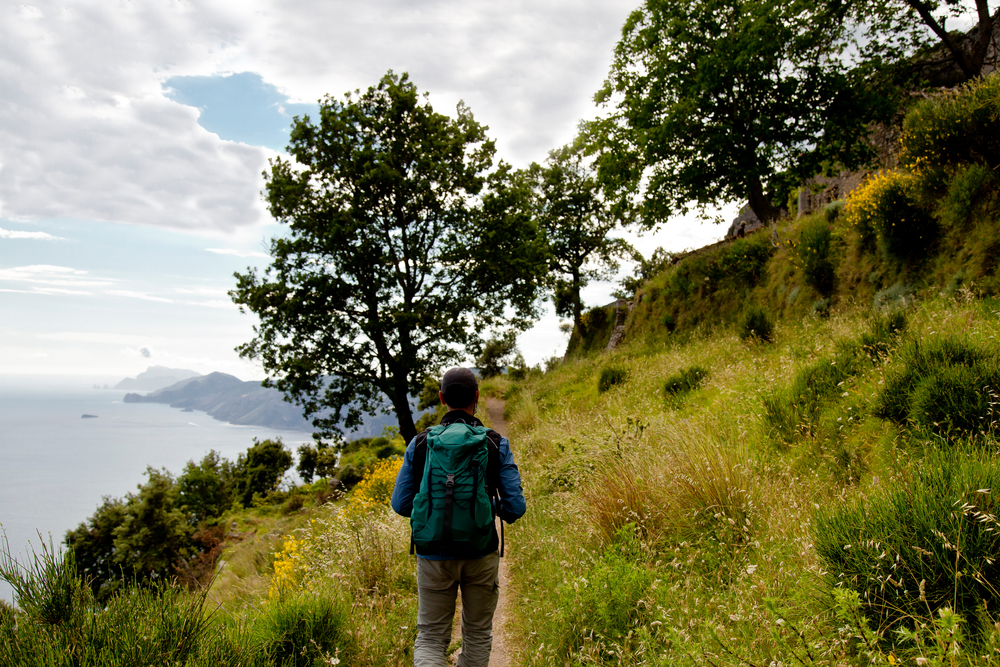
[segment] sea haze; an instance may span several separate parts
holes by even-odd
[[[312,441],[309,433],[252,426],[236,426],[215,420],[202,412],[185,412],[162,404],[121,402],[126,390],[93,389],[93,383],[113,385],[122,378],[65,379],[0,376],[0,469],[4,475],[0,487],[0,521],[12,551],[23,563],[31,548],[37,551],[41,545],[37,533],[59,545],[67,531],[88,518],[106,496],[122,497],[144,482],[146,467],[165,468],[176,476],[190,459],[198,461],[213,448],[232,461],[252,445],[252,440],[280,437],[293,452],[300,443]],[[0,598],[12,601],[11,590],[5,582],[0,582]],[[86,413],[97,418],[81,418]]]

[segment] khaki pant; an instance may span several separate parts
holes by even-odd
[[[447,667],[447,648],[450,642],[458,588],[462,594],[462,647],[456,667],[487,667],[492,645],[492,622],[499,595],[499,554],[495,552],[478,559],[434,561],[417,557],[418,617],[417,623],[418,633],[414,648],[414,667]]]

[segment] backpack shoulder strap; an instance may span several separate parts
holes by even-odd
[[[427,442],[430,429],[429,427],[416,436],[414,446],[414,452],[412,464],[414,474],[418,479],[422,477],[426,459],[427,449]]]
[[[488,458],[486,480],[487,492],[491,499],[491,504],[494,504],[494,513],[499,509],[501,501],[500,496],[500,468],[501,462],[499,449],[502,436],[491,428],[487,431],[488,447]],[[499,556],[504,557],[504,521],[500,519],[500,529]]]
[[[416,436],[414,444],[414,451],[412,464],[413,468],[413,474],[417,481],[418,490],[422,479],[426,462],[427,448],[427,442],[430,429],[429,427]],[[415,551],[415,546],[411,530],[410,555],[414,555]]]

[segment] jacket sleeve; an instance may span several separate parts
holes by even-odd
[[[505,436],[500,441],[499,451],[500,459],[500,485],[499,490],[501,502],[497,512],[503,521],[512,523],[525,514],[526,508],[526,503],[523,495],[520,476],[518,467],[514,461],[509,442]]]
[[[408,445],[403,456],[403,462],[396,479],[391,499],[391,507],[396,513],[406,517],[411,517],[414,496],[418,492],[419,482],[414,475],[413,460],[416,438],[413,438]]]

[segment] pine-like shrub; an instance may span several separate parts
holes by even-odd
[[[755,304],[751,304],[745,308],[739,324],[739,336],[743,341],[756,340],[764,342],[771,342],[773,338],[774,323],[769,314],[761,307]]]
[[[975,630],[979,608],[995,609],[1000,600],[997,583],[1000,572],[1000,528],[996,516],[1000,511],[1000,466],[995,459],[967,453],[930,454],[916,469],[911,479],[882,488],[869,497],[849,505],[831,504],[818,511],[814,526],[816,550],[828,570],[829,584],[858,592],[863,610],[872,627],[883,629],[913,625],[945,608],[954,608]]]
[[[886,380],[877,398],[873,411],[876,416],[903,424],[911,424],[944,437],[992,433],[995,429],[994,404],[1000,401],[1000,358],[995,351],[982,348],[957,338],[938,337],[923,341],[913,341],[901,351],[895,370]]]
[[[1000,188],[1000,179],[991,167],[981,164],[973,164],[958,170],[951,178],[945,196],[940,199],[937,205],[936,213],[945,226],[959,230],[968,230],[976,219],[988,218],[991,211],[996,205],[997,193]]]
[[[627,379],[628,374],[626,370],[618,367],[606,367],[601,372],[598,383],[598,393],[604,393],[616,385],[623,384]]]
[[[802,267],[805,281],[823,296],[829,296],[833,293],[834,281],[834,267],[831,257],[831,233],[830,226],[824,218],[814,218],[803,225],[800,232],[799,244],[795,247],[798,259]]]
[[[668,397],[672,396],[676,397],[687,393],[699,387],[708,375],[708,371],[702,367],[698,366],[692,366],[677,373],[669,377],[666,381],[664,387],[664,392]]]

